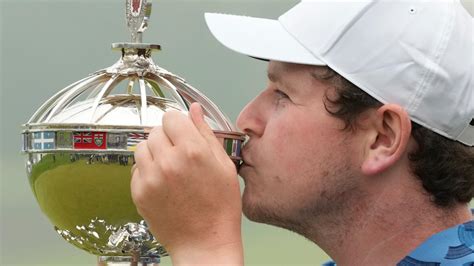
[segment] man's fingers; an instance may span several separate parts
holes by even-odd
[[[161,160],[162,156],[166,156],[165,154],[171,149],[173,145],[167,135],[163,132],[163,127],[159,126],[154,128],[153,128],[148,137],[147,143],[149,151],[150,151],[152,155],[154,160]]]
[[[134,174],[137,169],[137,164],[136,163],[132,165],[131,172],[131,173],[132,178]]]
[[[147,169],[147,165],[153,161],[153,156],[149,148],[147,142],[149,141],[141,141],[136,147],[136,149],[134,153],[135,161],[138,168]]]
[[[170,111],[165,113],[162,119],[163,131],[167,135],[173,146],[187,145],[195,143],[200,140],[199,139],[200,134],[192,122],[191,119],[182,113],[175,111]]]
[[[137,166],[136,168],[134,164],[134,168],[132,166],[132,174],[130,186],[131,186],[131,194],[133,201],[135,205],[139,205],[143,199],[140,197],[144,194],[142,190],[142,182],[140,179],[140,175],[138,167]]]
[[[214,134],[212,130],[205,121],[203,111],[201,105],[197,103],[193,103],[190,107],[190,113],[194,124],[199,131],[202,136],[207,139],[207,138],[214,137]]]
[[[198,130],[201,135],[212,148],[214,152],[218,152],[221,156],[226,154],[222,144],[216,137],[214,133],[207,123],[206,123],[201,105],[197,103],[193,103],[190,107],[190,113],[194,124]]]
[[[191,147],[203,147],[204,144],[210,147],[216,158],[220,160],[223,158],[227,159],[227,154],[224,149],[222,143],[217,139],[212,130],[206,122],[204,118],[202,107],[197,103],[193,103],[190,107],[190,117],[186,116],[181,113],[173,111],[167,112],[163,117],[163,131],[169,139],[173,146],[187,147],[193,150]]]

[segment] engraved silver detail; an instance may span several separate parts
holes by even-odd
[[[127,25],[131,33],[131,41],[134,43],[142,43],[142,33],[146,30],[148,26],[148,22],[151,14],[151,8],[152,4],[147,2],[147,0],[126,0],[126,13]]]
[[[57,227],[55,229],[66,241],[80,248],[99,255],[112,257],[123,256],[129,257],[138,254],[142,257],[149,258],[158,258],[168,255],[165,249],[160,245],[149,231],[145,222],[135,223],[128,223],[119,227],[107,224],[105,220],[97,218],[93,218],[88,225],[77,225],[75,234],[68,230],[63,230]],[[108,240],[107,244],[104,244],[104,238]]]

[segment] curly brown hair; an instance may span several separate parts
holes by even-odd
[[[424,188],[430,195],[432,200],[437,206],[448,208],[458,203],[469,203],[474,196],[474,148],[464,145],[459,142],[446,138],[412,121],[412,136],[417,143],[417,149],[409,154],[410,166],[412,173],[419,178]],[[380,102],[328,67],[315,67],[311,75],[320,80],[327,80],[332,84],[334,89],[331,94],[326,93],[325,102],[326,111],[345,122],[345,130],[357,130],[357,120],[360,114],[369,109],[383,106]]]

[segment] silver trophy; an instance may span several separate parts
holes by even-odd
[[[206,119],[232,160],[238,165],[240,161],[240,149],[245,136],[237,132],[224,114],[208,98],[185,82],[185,80],[156,65],[151,58],[152,51],[161,49],[159,45],[142,43],[142,34],[147,28],[151,12],[151,4],[145,0],[126,0],[126,17],[132,41],[128,43],[113,43],[112,48],[121,52],[121,58],[112,66],[94,73],[68,86],[53,96],[41,106],[24,126],[23,137],[23,150],[27,157],[26,167],[30,184],[41,209],[51,221],[55,229],[65,240],[79,248],[98,256],[100,266],[121,263],[136,265],[150,265],[159,263],[161,257],[167,255],[166,251],[150,233],[146,224],[137,212],[130,195],[130,171],[134,161],[133,153],[137,144],[146,139],[150,128],[161,125],[163,114],[172,109],[186,114],[191,103],[198,102],[202,105]]]

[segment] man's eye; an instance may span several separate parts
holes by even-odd
[[[284,99],[289,99],[289,96],[287,94],[280,90],[276,89],[275,92],[277,96],[278,101],[279,100]]]

